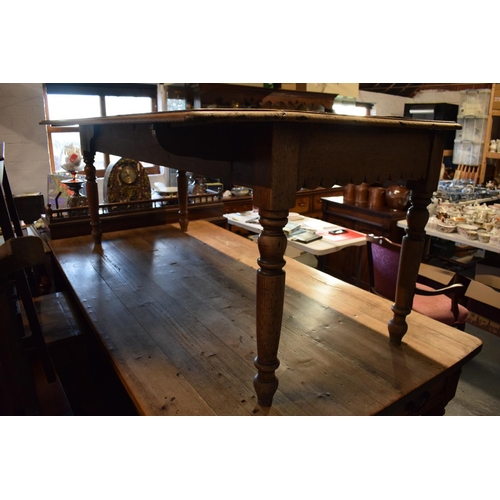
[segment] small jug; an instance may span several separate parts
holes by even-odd
[[[365,182],[355,186],[355,203],[363,204],[368,203],[368,194],[369,184]]]
[[[355,200],[355,185],[352,183],[350,183],[345,186],[344,187],[343,193],[344,197],[344,201],[350,202],[354,202]]]
[[[385,192],[385,188],[381,187],[369,187],[369,193],[368,202],[369,208],[381,208],[386,206]]]

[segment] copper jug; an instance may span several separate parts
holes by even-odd
[[[386,205],[385,188],[381,187],[369,187],[369,193],[368,204],[370,208],[378,208],[385,207]]]
[[[361,204],[369,203],[368,202],[368,194],[369,184],[365,182],[355,186],[355,202]]]
[[[396,210],[405,210],[409,204],[410,194],[410,190],[402,186],[397,185],[393,185],[386,188],[386,201],[389,208]]]
[[[352,183],[350,183],[345,186],[343,190],[344,202],[354,202],[355,200],[355,185]]]

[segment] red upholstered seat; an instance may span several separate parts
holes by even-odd
[[[468,310],[458,302],[458,295],[464,291],[463,285],[453,284],[441,289],[437,289],[418,283],[417,284],[413,301],[412,309],[426,316],[453,327],[463,328],[468,315]],[[386,238],[372,235],[367,235],[367,249],[371,291],[394,302],[401,245],[392,242]]]
[[[427,296],[418,294],[418,291],[414,296],[412,308],[413,310],[432,318],[438,321],[451,326],[464,325],[468,315],[468,309],[458,303],[458,314],[456,319],[451,308],[451,304],[452,300],[446,294]],[[417,289],[435,290],[432,288],[421,284],[417,284]]]

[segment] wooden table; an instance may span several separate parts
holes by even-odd
[[[484,243],[476,239],[474,240],[470,240],[457,232],[449,233],[445,233],[438,230],[437,228],[426,225],[425,227],[425,231],[427,235],[466,245],[471,246],[488,251],[496,253],[500,253],[500,246],[496,244],[488,243]],[[399,220],[397,226],[402,228],[406,228],[407,224],[406,220]]]
[[[408,316],[409,330],[400,346],[388,343],[387,323],[392,315],[389,301],[286,257],[287,278],[279,356],[281,362],[278,372],[280,383],[270,408],[258,404],[252,383],[255,353],[255,294],[258,247],[251,241],[206,221],[192,221],[187,233],[174,224],[105,233],[101,251],[94,252],[92,236],[87,236],[49,241],[57,265],[69,282],[89,321],[107,350],[110,360],[141,415],[300,415],[321,416],[351,415],[440,415],[455,392],[462,366],[480,351],[481,340],[414,312]]]
[[[94,160],[97,151],[162,165],[178,169],[181,229],[187,230],[187,190],[186,171],[223,179],[253,188],[253,202],[258,207],[263,231],[258,240],[259,251],[256,300],[257,355],[255,363],[258,372],[253,382],[260,404],[269,406],[279,385],[275,373],[279,365],[277,356],[281,330],[285,289],[284,254],[287,241],[282,229],[287,222],[288,210],[294,206],[298,189],[347,184],[401,179],[412,192],[406,235],[403,241],[400,269],[393,316],[388,325],[390,342],[399,346],[408,328],[406,317],[410,312],[416,279],[424,245],[425,227],[428,217],[427,207],[438,181],[446,133],[461,128],[455,123],[376,117],[349,117],[323,113],[294,112],[284,110],[240,109],[196,109],[187,111],[153,113],[112,117],[42,122],[56,126],[79,125],[81,144],[84,159],[93,238],[98,251],[102,241],[98,209],[98,199]]]
[[[303,227],[323,236],[322,239],[305,244],[298,241],[294,241],[293,235],[288,235],[288,244],[301,251],[306,252],[319,257],[334,253],[350,246],[364,246],[366,243],[366,237],[363,233],[351,232],[350,238],[344,238],[344,235],[329,235],[328,231],[334,229],[346,229],[341,226],[334,224],[330,224],[318,219],[303,216],[300,220],[292,220]],[[254,218],[259,214],[250,214],[245,215],[238,213],[231,213],[224,215],[230,225],[234,225],[254,233],[261,233],[263,227],[258,223],[251,223],[247,221]]]

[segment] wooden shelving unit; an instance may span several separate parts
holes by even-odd
[[[498,178],[500,174],[499,170],[500,164],[500,152],[489,152],[489,144],[492,139],[500,139],[500,83],[493,83],[492,87],[485,138],[483,154],[479,176],[478,183],[482,184],[492,178]]]

